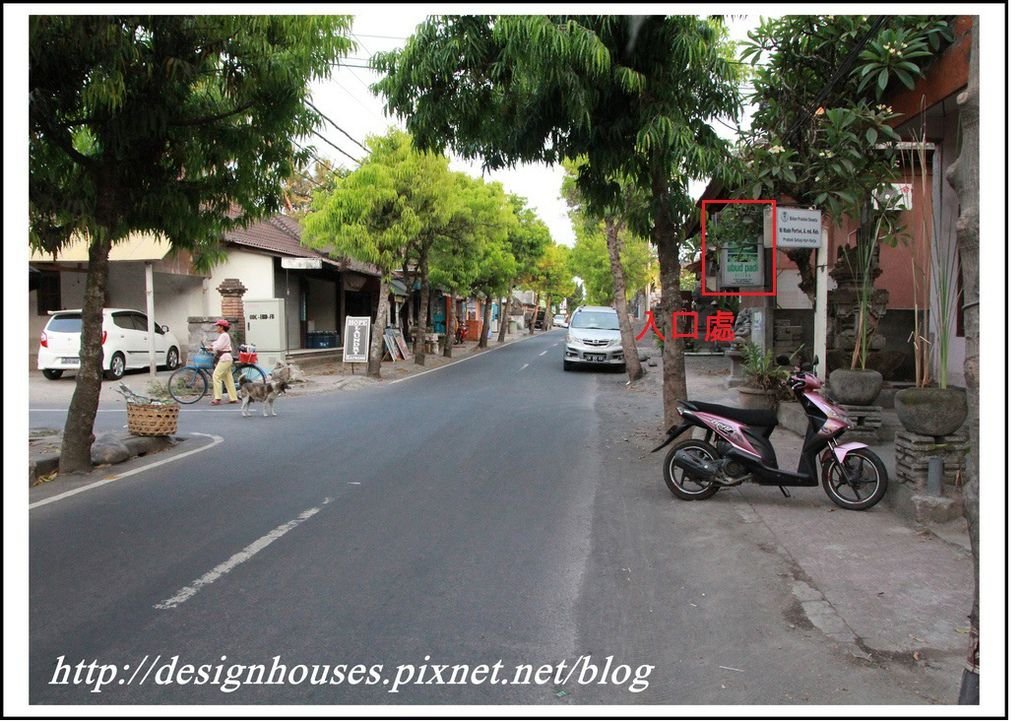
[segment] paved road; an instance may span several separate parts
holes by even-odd
[[[32,703],[325,704],[847,704],[932,702],[903,673],[853,662],[795,612],[787,559],[739,503],[692,506],[675,502],[660,483],[660,455],[640,456],[623,408],[623,374],[562,372],[559,352],[563,332],[556,330],[397,384],[281,400],[278,417],[242,419],[234,408],[184,410],[179,430],[219,434],[225,441],[204,453],[30,511],[30,699]],[[246,679],[285,683],[236,685]]]

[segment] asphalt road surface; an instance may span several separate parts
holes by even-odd
[[[785,560],[738,506],[676,503],[660,481],[661,456],[637,454],[623,373],[563,372],[560,353],[564,331],[536,336],[399,383],[279,400],[277,417],[243,419],[234,407],[184,409],[178,431],[218,435],[224,441],[210,449],[30,511],[30,702],[34,704],[647,704],[722,705],[932,703],[894,672],[837,655],[830,641],[793,614]],[[60,426],[40,412],[32,423]]]

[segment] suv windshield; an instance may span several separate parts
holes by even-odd
[[[612,330],[618,331],[620,327],[617,316],[614,312],[592,311],[580,311],[573,318],[571,324],[573,328]]]
[[[67,333],[81,333],[81,314],[66,314],[64,315],[54,316],[46,327],[48,332]]]

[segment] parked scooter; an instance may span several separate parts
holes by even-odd
[[[670,429],[664,442],[651,452],[662,449],[688,429],[705,429],[704,439],[685,439],[673,446],[666,455],[663,466],[664,479],[671,492],[682,500],[703,500],[711,497],[723,487],[732,487],[747,482],[778,486],[786,497],[791,496],[785,487],[813,487],[819,484],[817,458],[820,454],[821,482],[828,496],[840,507],[855,510],[868,509],[881,500],[887,490],[888,478],[884,463],[866,444],[855,442],[840,444],[835,440],[852,424],[844,409],[825,398],[820,391],[822,384],[812,371],[819,360],[815,357],[813,364],[805,364],[791,373],[787,383],[807,415],[808,424],[797,472],[779,470],[775,451],[768,438],[779,422],[774,411],[742,409],[696,401],[682,401],[677,409],[683,421]],[[777,362],[785,367],[790,363],[787,357],[778,357]]]

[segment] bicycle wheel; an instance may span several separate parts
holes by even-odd
[[[239,364],[234,367],[232,373],[236,389],[239,389],[242,383],[247,382],[266,383],[266,373],[259,367],[252,364]]]
[[[171,396],[181,404],[191,404],[196,402],[206,394],[208,387],[206,376],[201,370],[195,367],[183,367],[173,372],[168,381],[168,389]]]

